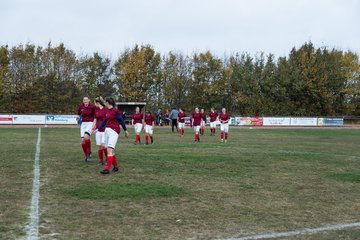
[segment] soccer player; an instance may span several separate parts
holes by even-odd
[[[143,113],[141,112],[139,107],[136,107],[135,112],[132,116],[132,124],[134,127],[135,132],[136,136],[134,144],[139,144],[141,143],[140,138],[140,133],[144,124],[144,122]]]
[[[196,106],[195,111],[192,115],[192,125],[195,132],[195,143],[198,143],[200,140],[199,134],[200,128],[201,125],[203,120],[202,119],[202,115],[199,111],[199,107],[198,109]]]
[[[94,130],[94,129],[98,128],[98,130],[95,135],[96,144],[98,147],[99,164],[104,165],[104,154],[106,158],[106,156],[107,152],[105,146],[105,128],[99,128],[100,125],[105,119],[107,109],[104,104],[103,101],[102,97],[97,97],[95,100],[95,104],[96,108],[95,112],[95,116],[92,129]]]
[[[215,136],[216,128],[216,124],[218,116],[218,114],[212,106],[210,113],[209,114],[210,120],[210,124],[211,136]]]
[[[185,136],[184,135],[185,121],[185,117],[187,116],[185,112],[184,113],[184,109],[180,108],[179,107],[178,122],[178,130],[181,137]]]
[[[200,111],[202,120],[201,124],[201,128],[200,131],[201,135],[204,135],[205,126],[206,122],[206,115],[204,111],[204,109],[201,109]]]
[[[225,138],[225,143],[227,143],[229,127],[230,114],[226,113],[226,108],[222,108],[222,112],[219,116],[220,125],[221,131],[221,142],[224,142],[224,136]]]
[[[88,96],[84,96],[83,99],[83,103],[82,103],[78,106],[77,115],[76,119],[79,120],[81,115],[82,121],[80,131],[80,136],[82,140],[81,142],[83,151],[85,156],[85,161],[89,161],[88,160],[91,156],[91,142],[90,138],[92,130],[92,126],[94,119],[96,106],[90,103],[90,99]]]
[[[146,135],[145,136],[146,143],[144,144],[148,145],[149,143],[149,137],[150,135],[151,143],[152,144],[154,143],[153,136],[153,130],[155,125],[155,121],[153,116],[150,111],[147,111],[145,115],[144,127]]]
[[[115,149],[120,131],[120,124],[125,132],[125,136],[128,137],[128,132],[123,119],[120,111],[116,107],[115,100],[111,97],[107,97],[105,100],[105,105],[108,109],[106,112],[105,118],[102,122],[99,127],[94,130],[95,132],[99,129],[105,128],[104,136],[105,138],[105,146],[107,150],[107,157],[106,168],[99,173],[104,174],[109,174],[111,166],[113,165],[112,172],[117,172],[119,169],[115,154]]]

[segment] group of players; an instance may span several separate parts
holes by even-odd
[[[85,96],[82,103],[78,106],[77,115],[77,120],[81,125],[80,130],[81,142],[86,162],[91,156],[91,143],[90,136],[95,132],[95,138],[98,149],[99,164],[105,165],[104,156],[106,159],[106,168],[101,171],[102,174],[109,174],[111,166],[113,166],[112,172],[120,171],[115,154],[115,149],[121,126],[125,132],[126,137],[130,136],[124,121],[125,117],[116,106],[116,102],[111,96],[104,99],[101,97],[97,97],[94,104],[90,103],[90,98]],[[132,116],[132,122],[135,132],[135,139],[134,144],[141,144],[140,134],[143,128],[145,131],[145,144],[149,145],[149,137],[152,145],[154,143],[153,132],[155,125],[155,119],[149,110],[144,115],[137,106],[135,112]],[[222,111],[219,115],[212,107],[209,114],[210,120],[210,124],[211,136],[215,136],[217,122],[220,121],[221,135],[221,142],[227,142],[228,136],[230,115],[226,113],[226,109],[222,107]],[[204,130],[206,121],[206,116],[203,109],[199,112],[199,108],[195,108],[195,112],[190,115],[190,126],[192,126],[195,132],[194,142],[199,143],[200,139],[199,134],[204,134]],[[184,137],[185,127],[185,119],[188,115],[180,107],[178,117],[178,130],[180,137]]]

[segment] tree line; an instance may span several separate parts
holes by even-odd
[[[149,45],[139,45],[125,49],[116,60],[97,52],[90,55],[78,55],[62,43],[55,47],[50,42],[47,47],[37,46],[31,43],[10,47],[4,45],[0,47],[0,113],[40,113],[73,114],[85,94],[93,98],[97,96],[112,96],[120,102],[132,101],[147,102],[149,109],[181,107],[190,112],[197,106],[207,109],[226,107],[230,113],[249,116],[349,116],[360,115],[360,69],[359,56],[353,52],[323,47],[317,48],[310,42],[306,42],[301,47],[292,49],[288,56],[275,58],[273,54],[266,55],[262,53],[253,56],[247,53],[236,53],[220,59],[209,51],[187,55],[176,52],[161,54]]]

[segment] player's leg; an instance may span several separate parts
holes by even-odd
[[[153,133],[153,127],[149,125],[148,127],[149,127],[148,131],[150,136],[151,144],[155,143],[154,142]]]
[[[147,125],[145,125],[145,144],[148,145],[149,143],[149,126]]]
[[[228,137],[229,126],[230,125],[226,124],[224,129],[225,135],[225,143],[227,143]]]
[[[107,152],[107,158],[106,169],[102,170],[101,172],[102,174],[106,174],[110,173],[110,170],[112,164],[114,166],[113,171],[118,171],[118,165],[116,159],[115,153],[115,149],[118,137],[118,133],[113,130],[109,128],[108,127],[105,131],[105,137]]]
[[[225,128],[225,124],[220,124],[221,135],[220,133],[221,137],[221,142],[225,141],[224,140],[224,134]]]

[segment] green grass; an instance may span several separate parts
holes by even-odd
[[[229,143],[220,143],[219,137],[203,136],[199,145],[193,143],[193,132],[186,128],[185,137],[181,139],[169,129],[155,129],[155,145],[133,145],[134,134],[127,141],[121,133],[116,151],[120,172],[107,175],[98,174],[102,167],[97,165],[96,149],[93,141],[93,159],[84,163],[79,138],[79,129],[47,129],[42,130],[41,154],[40,233],[43,239],[214,239],[268,232],[281,231],[360,221],[360,184],[359,180],[360,158],[360,129],[231,129]],[[17,161],[2,156],[1,169],[6,175],[0,174],[1,187],[7,191],[6,195],[0,194],[0,239],[11,239],[22,236],[31,195],[32,166],[34,157],[37,134],[37,129],[0,129],[1,150],[16,157]],[[330,233],[315,234],[316,238],[308,236],[299,236],[293,239],[339,239],[343,236],[357,236],[358,228]],[[17,205],[8,210],[14,201]]]
[[[178,187],[164,184],[109,184],[104,186],[100,185],[94,185],[90,185],[80,186],[68,192],[72,196],[81,199],[106,200],[112,200],[122,198],[144,198],[165,197],[178,196],[183,194],[184,190]]]

